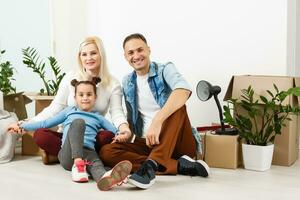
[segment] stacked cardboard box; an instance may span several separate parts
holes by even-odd
[[[22,138],[22,154],[25,155],[41,155],[42,150],[37,146],[33,139],[33,132],[29,132],[29,133],[23,135]],[[29,97],[35,101],[35,114],[37,114],[39,113],[51,103],[54,97],[55,96],[40,96],[36,95],[28,94]]]
[[[239,142],[238,137],[237,135],[217,135],[210,131],[205,131],[207,132],[200,132],[201,137],[203,142],[203,159],[210,167],[223,168],[231,169],[235,169],[239,166],[241,158],[240,157],[240,146]]]

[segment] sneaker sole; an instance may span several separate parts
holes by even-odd
[[[132,179],[128,179],[128,183],[130,183],[132,185],[142,189],[147,189],[152,186],[155,182],[155,180],[154,179],[149,182],[151,183],[147,184],[143,184]]]
[[[125,160],[120,162],[113,167],[112,171],[110,176],[107,176],[100,179],[97,184],[98,189],[102,191],[106,191],[109,190],[116,185],[123,182],[128,176],[130,174],[132,167],[132,165],[130,161]]]
[[[185,155],[180,158],[183,158],[189,161],[193,162],[197,162],[201,164],[206,170],[208,175],[206,177],[210,176],[210,169],[206,162],[205,162],[201,160],[195,160],[186,155]]]
[[[88,182],[88,178],[82,178],[78,180],[73,180],[74,182],[79,183],[83,183]]]

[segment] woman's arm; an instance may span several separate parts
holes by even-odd
[[[109,102],[109,109],[110,115],[112,119],[113,124],[120,130],[124,128],[128,123],[125,117],[125,116],[122,105],[122,92],[120,82],[115,79],[112,80],[111,94]],[[124,125],[125,124],[125,126]]]
[[[100,115],[99,117],[100,123],[99,123],[104,130],[107,130],[114,133],[116,135],[118,131],[118,129],[110,122],[104,117]]]

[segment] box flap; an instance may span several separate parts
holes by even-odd
[[[226,95],[226,99],[223,100],[227,100],[230,98],[239,99],[240,98],[242,94],[241,90],[246,89],[251,85],[255,92],[257,100],[258,98],[259,100],[259,95],[262,95],[268,98],[271,96],[265,91],[267,90],[271,90],[269,91],[274,92],[274,88],[273,84],[274,84],[278,87],[279,91],[285,90],[285,91],[294,86],[294,79],[293,77],[281,76],[273,76],[251,75],[240,75],[238,76],[234,76],[232,80],[233,80],[228,87],[228,89],[232,88],[231,97],[229,96],[230,94],[227,90],[229,98]],[[285,105],[291,102],[291,98],[286,98],[282,105]]]
[[[18,93],[6,95],[4,97],[4,109],[10,112],[15,112],[19,120],[25,119],[27,118],[27,114],[25,105],[25,101],[24,97],[23,92],[20,92]]]
[[[234,79],[235,76],[232,76],[232,77],[227,88],[227,91],[226,92],[223,100],[225,101],[229,100],[232,96],[233,85]]]
[[[31,99],[32,100],[52,100],[56,97],[55,96],[41,95],[40,93],[34,92],[24,92],[24,96],[25,95]]]

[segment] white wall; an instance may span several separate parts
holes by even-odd
[[[24,1],[14,0],[0,0],[0,25],[1,29],[0,34],[0,48],[6,50],[4,59],[10,61],[17,71],[14,76],[16,80],[15,84],[17,91],[38,91],[43,85],[39,77],[23,64],[22,59],[22,53],[21,49],[29,46],[37,49],[42,58],[50,55],[50,37],[49,4],[48,0],[28,0]]]
[[[53,54],[58,61],[62,69],[66,72],[73,69],[77,66],[77,61],[76,57],[79,45],[82,40],[86,37],[87,33],[87,16],[86,11],[87,0],[51,0],[51,4],[52,34],[52,39]]]
[[[2,60],[9,60],[15,68],[16,70],[14,77],[17,80],[12,83],[16,86],[17,92],[24,91],[32,91],[37,92],[43,87],[43,83],[36,73],[33,73],[31,69],[27,68],[22,61],[22,48],[33,47],[37,49],[41,57],[45,58],[51,55],[50,40],[50,28],[49,5],[49,0],[28,0],[24,1],[18,0],[0,0],[0,48],[7,50]],[[29,107],[29,115],[32,115],[34,112],[32,107]]]
[[[300,2],[296,0],[292,0],[296,2],[296,6],[295,7],[296,11],[296,15],[294,19],[294,21],[296,21],[296,30],[295,33],[294,31],[296,40],[295,45],[296,43],[295,52],[295,68],[294,66],[295,72],[294,76],[295,75],[300,77]]]
[[[193,126],[205,125],[218,120],[217,108],[212,98],[209,102],[201,102],[197,99],[195,88],[199,80],[207,80],[215,85],[221,85],[222,91],[218,98],[222,100],[228,83],[232,74],[253,74],[286,75],[287,71],[287,0],[241,0],[185,0],[154,0],[150,1],[132,0],[90,0],[88,10],[88,33],[92,35],[96,34],[102,38],[106,47],[109,65],[112,73],[119,79],[132,70],[123,57],[122,42],[127,35],[136,32],[144,34],[152,51],[151,57],[153,61],[162,62],[173,61],[188,80],[194,89],[194,93],[188,102],[188,108]]]

